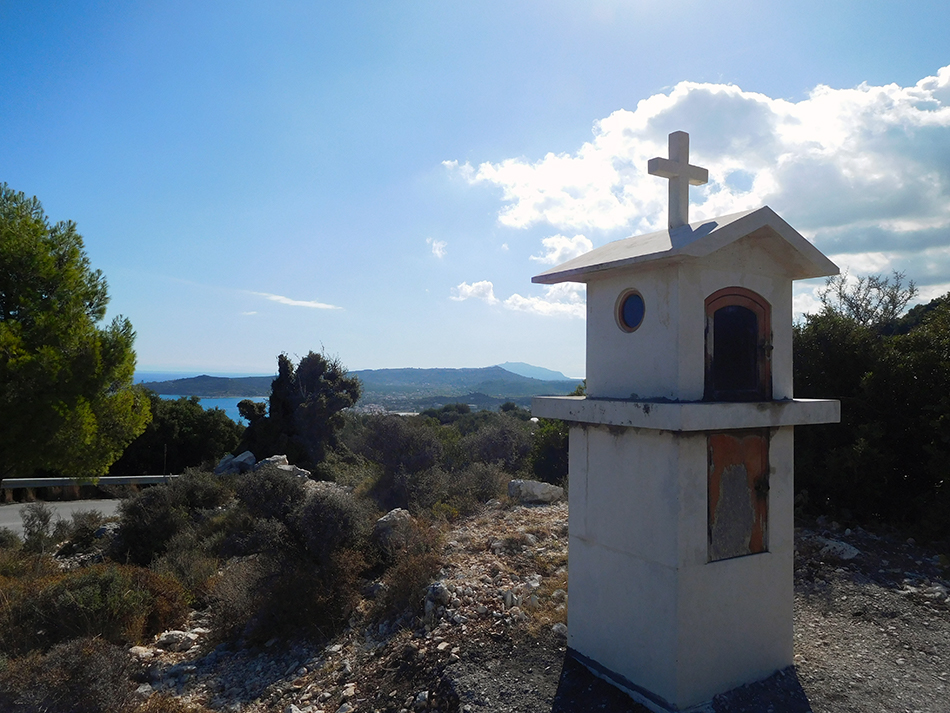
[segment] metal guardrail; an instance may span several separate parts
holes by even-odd
[[[98,478],[95,482],[66,478],[8,478],[0,482],[0,490],[13,489],[51,487],[63,487],[89,485],[139,485],[168,483],[179,476],[176,475],[143,475],[139,476],[105,476]]]

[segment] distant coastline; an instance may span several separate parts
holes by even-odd
[[[357,407],[394,411],[412,412],[456,402],[467,403],[478,409],[495,409],[507,400],[522,406],[529,406],[533,396],[570,394],[582,381],[578,379],[568,379],[560,373],[520,363],[507,365],[529,374],[552,375],[562,378],[542,379],[517,373],[503,365],[479,368],[441,369],[406,368],[350,371],[350,375],[359,377],[363,385],[363,395]],[[196,396],[203,399],[269,397],[274,376],[217,376],[201,375],[162,380],[141,380],[141,384],[163,396]]]

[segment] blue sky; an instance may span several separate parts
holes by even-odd
[[[530,284],[531,276],[592,246],[660,227],[665,220],[665,181],[646,175],[646,158],[664,154],[669,131],[690,131],[693,161],[710,169],[710,185],[691,189],[693,220],[768,204],[853,275],[904,269],[927,298],[950,291],[950,67],[950,4],[943,2],[542,2],[56,2],[0,0],[0,182],[40,198],[50,219],[76,221],[92,261],[110,282],[110,313],[128,316],[136,329],[139,369],[203,373],[271,373],[279,352],[298,355],[322,348],[351,368],[462,367],[521,360],[580,376],[584,370],[583,290]],[[814,284],[795,290],[799,310],[814,308]]]

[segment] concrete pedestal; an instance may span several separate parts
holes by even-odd
[[[570,456],[569,647],[592,671],[618,685],[653,711],[682,711],[703,704],[717,694],[766,677],[792,663],[793,554],[793,425],[836,422],[840,411],[837,401],[783,401],[760,403],[674,403],[547,397],[534,399],[533,415],[570,421]],[[768,434],[768,534],[765,552],[720,560],[711,559],[708,504],[709,434],[730,429],[761,428]]]

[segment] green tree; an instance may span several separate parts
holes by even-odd
[[[130,444],[110,469],[112,475],[125,475],[182,473],[188,467],[210,467],[225,454],[235,450],[245,429],[230,419],[222,409],[203,409],[197,396],[183,397],[173,400],[162,399],[159,395],[148,391],[152,419],[143,433]]]
[[[808,501],[822,510],[829,509],[862,518],[876,518],[921,528],[929,535],[945,536],[950,530],[950,358],[950,294],[900,315],[915,292],[913,282],[905,286],[899,273],[890,278],[862,278],[841,289],[842,280],[833,281],[823,297],[823,309],[794,327],[794,375],[796,397],[840,399],[841,423],[796,428],[795,470],[797,490],[808,492]]]
[[[103,474],[147,424],[149,417],[148,400],[142,391],[132,387],[135,364],[134,333],[129,320],[119,317],[102,327],[108,299],[106,282],[100,270],[92,270],[74,222],[49,223],[38,200],[1,184],[0,189],[0,415],[0,479],[13,475],[28,476],[41,469],[90,479]]]
[[[347,371],[338,359],[331,359],[319,353],[311,352],[296,365],[284,354],[278,355],[278,375],[273,381],[267,416],[262,415],[262,410],[245,405],[241,412],[250,420],[242,445],[260,458],[276,454],[286,454],[292,463],[312,467],[323,461],[328,450],[336,445],[338,433],[344,422],[341,412],[357,402],[363,390],[359,378],[347,376]]]

